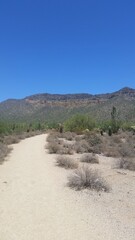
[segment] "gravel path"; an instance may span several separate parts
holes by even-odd
[[[123,222],[123,215],[120,219],[119,212],[119,206],[114,208],[109,205],[113,204],[112,193],[103,193],[101,194],[88,191],[77,192],[66,187],[67,177],[70,171],[55,166],[55,155],[49,155],[44,147],[46,142],[47,135],[42,135],[23,140],[18,144],[13,145],[13,150],[8,159],[0,168],[0,240],[91,240],[135,240],[135,220],[134,216],[129,216],[129,221],[127,224],[127,220]]]

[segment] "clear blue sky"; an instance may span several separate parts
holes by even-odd
[[[21,98],[31,94],[44,92],[53,93],[99,93],[112,92],[126,86],[135,88],[135,0],[5,0],[0,0],[0,101],[10,98]]]

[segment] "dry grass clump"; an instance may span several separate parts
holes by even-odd
[[[67,143],[63,143],[60,148],[59,154],[67,154],[72,155],[74,151],[73,150],[73,146],[72,145]]]
[[[19,136],[15,135],[8,135],[10,136],[5,136],[3,142],[8,145],[12,144],[19,143],[19,140],[20,142]]]
[[[84,134],[82,135],[76,135],[75,140],[77,142],[82,140],[85,139],[85,135]]]
[[[73,148],[72,144],[68,144],[70,143],[64,141],[64,139],[61,139],[61,136],[63,136],[63,132],[62,134],[58,133],[51,133],[48,137],[47,139],[48,143],[48,144],[47,148],[49,149],[49,153],[64,154],[69,154],[69,155],[73,154]],[[60,135],[60,139],[59,137]]]
[[[112,137],[112,141],[117,144],[121,143],[122,141],[122,139],[120,135],[113,135]]]
[[[70,132],[66,132],[62,133],[60,137],[64,138],[69,141],[73,141],[75,139],[76,135],[76,133]]]
[[[81,159],[81,162],[84,162],[93,164],[97,163],[95,164],[99,164],[99,160],[97,156],[96,155],[92,153],[87,153],[89,154],[85,154],[81,157],[80,161]]]
[[[85,138],[87,142],[88,142],[90,146],[94,146],[102,143],[102,140],[100,139],[102,139],[99,134],[97,134],[93,132],[89,132],[85,134]]]
[[[56,132],[53,132],[49,134],[47,138],[47,142],[59,141],[58,140],[58,139],[60,136],[60,134]]]
[[[82,140],[77,142],[74,144],[74,149],[76,153],[86,153],[90,151],[90,148],[88,142],[86,140]]]
[[[78,162],[77,161],[66,156],[58,156],[57,161],[57,165],[64,168],[69,169],[73,169],[78,168]]]
[[[47,146],[47,150],[48,149],[50,154],[63,154],[61,155],[67,154],[71,155],[73,154],[73,150],[71,145],[65,144],[67,145],[62,144],[62,142],[52,141],[53,142],[49,142]]]
[[[120,156],[125,157],[131,157],[135,154],[132,153],[134,152],[133,148],[131,144],[128,143],[130,142],[126,142],[124,143],[119,146],[119,150]]]
[[[119,145],[121,144],[117,143],[117,139],[115,143],[115,136],[109,137],[110,136],[105,136],[103,139],[101,146],[101,151],[105,156],[110,157],[118,157],[120,156],[119,149]]]
[[[102,152],[102,141],[103,143],[102,137],[98,134],[94,132],[90,132],[85,134],[85,139],[87,142],[89,146],[89,152],[91,152],[99,154]]]
[[[93,170],[86,166],[82,166],[74,171],[74,173],[69,176],[69,179],[68,186],[77,190],[85,189],[86,188],[97,191],[103,191],[107,192],[109,191],[109,187],[108,185],[103,178],[102,178],[97,170]]]
[[[11,150],[11,148],[10,148],[6,145],[2,143],[0,143],[0,164],[2,164],[5,158],[9,153]]]
[[[119,160],[116,165],[116,168],[125,169],[127,169],[131,171],[135,171],[135,159],[123,159],[123,158]]]
[[[59,154],[61,149],[61,147],[57,142],[53,141],[51,142],[49,142],[47,146],[47,150],[48,149],[50,154]]]

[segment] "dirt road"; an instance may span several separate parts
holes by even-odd
[[[13,145],[13,150],[8,158],[7,162],[0,166],[0,240],[91,240],[127,240],[134,240],[134,227],[124,226],[117,220],[113,214],[113,208],[111,213],[109,208],[101,204],[101,194],[84,191],[83,194],[70,189],[66,186],[67,178],[69,171],[55,166],[55,156],[48,154],[44,147],[46,142],[46,135],[42,135],[23,140],[18,144]],[[103,197],[107,193],[102,193]],[[109,193],[108,193],[107,198],[109,198]]]

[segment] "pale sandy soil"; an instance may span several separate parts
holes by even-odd
[[[111,193],[98,193],[86,190],[80,191],[74,191],[66,186],[68,176],[72,170],[67,170],[57,167],[55,163],[55,155],[49,155],[44,147],[47,135],[40,135],[22,141],[18,144],[13,145],[13,150],[8,159],[0,168],[0,240],[135,240],[135,172],[123,171],[112,169],[110,163],[114,160],[101,157],[99,166],[95,167],[101,169],[102,173],[110,184],[112,188]]]

